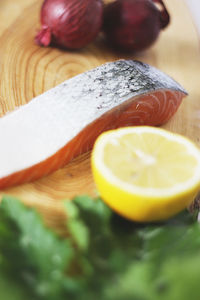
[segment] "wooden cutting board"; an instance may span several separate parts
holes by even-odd
[[[171,15],[171,23],[167,30],[161,33],[159,39],[153,47],[147,51],[136,55],[128,56],[116,54],[104,45],[100,37],[83,50],[74,52],[64,51],[53,48],[43,48],[34,44],[34,37],[39,27],[39,12],[42,1],[38,0],[0,0],[0,7],[0,115],[4,115],[8,111],[15,109],[15,107],[26,103],[36,96],[51,88],[65,80],[87,70],[91,69],[106,62],[122,58],[129,58],[138,59],[153,65],[166,72],[183,85],[189,93],[189,97],[185,98],[178,112],[164,127],[170,130],[186,135],[200,145],[200,136],[199,132],[200,122],[200,61],[199,40],[190,14],[183,0],[164,0]],[[1,195],[6,194],[14,195],[29,205],[34,206],[43,214],[47,223],[54,226],[59,224],[63,221],[62,200],[80,194],[96,195],[95,185],[94,185],[90,168],[90,154],[87,153],[53,174],[35,182],[8,189],[1,192]]]

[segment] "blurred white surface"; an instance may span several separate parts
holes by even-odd
[[[185,0],[189,8],[190,9],[194,19],[194,21],[197,27],[197,29],[200,35],[200,0]]]

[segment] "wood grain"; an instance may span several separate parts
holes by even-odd
[[[179,0],[165,0],[171,15],[172,21],[168,29],[162,32],[158,40],[152,48],[145,52],[130,56],[126,56],[112,51],[104,44],[101,35],[96,41],[80,51],[72,52],[51,48],[44,48],[37,46],[34,42],[34,37],[39,27],[39,12],[42,1],[36,0],[20,0],[16,1],[8,0],[1,0],[0,5],[0,69],[0,116],[29,101],[34,97],[51,88],[65,80],[108,61],[112,61],[121,58],[129,58],[138,59],[158,67],[173,77],[186,88],[189,94],[174,117],[164,127],[170,130],[186,135],[200,145],[199,135],[200,117],[200,91],[199,87],[200,61],[199,41],[190,15],[184,2]],[[19,186],[4,191],[0,194],[10,194],[22,199],[26,204],[37,207],[50,225],[57,226],[64,221],[62,209],[62,200],[80,194],[96,195],[96,190],[94,185],[90,168],[90,154],[86,153],[69,164],[51,175],[32,183]]]

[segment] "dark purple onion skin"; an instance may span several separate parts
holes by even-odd
[[[167,27],[169,25],[170,21],[170,16],[166,7],[163,1],[164,0],[151,0],[155,3],[159,4],[161,8],[160,13],[160,19],[161,29],[163,29]]]
[[[120,51],[131,52],[140,51],[145,49],[151,46],[156,40],[162,27],[161,20],[160,12],[152,0],[117,0],[109,4],[105,8],[104,13],[103,30],[105,34],[107,42],[112,45],[115,49]]]
[[[103,4],[102,0],[44,0],[41,10],[41,20],[42,28],[37,35],[35,39],[36,43],[42,46],[48,46],[51,44],[55,44],[63,48],[72,49],[79,49],[85,46],[94,40],[98,34],[101,28],[103,19]]]

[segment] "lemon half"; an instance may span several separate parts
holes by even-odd
[[[96,141],[92,154],[92,169],[96,185],[103,200],[114,210],[121,215],[129,219],[141,222],[153,221],[166,219],[174,215],[184,209],[192,202],[200,187],[200,151],[195,144],[188,139],[182,136],[160,128],[145,126],[139,126],[135,127],[127,127],[115,130],[108,131],[100,135]]]

